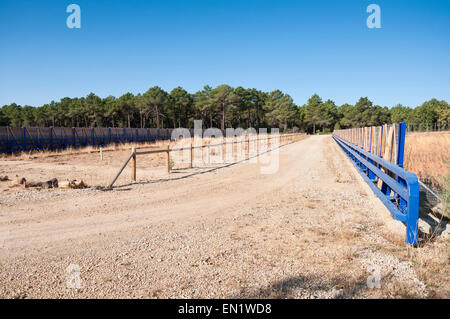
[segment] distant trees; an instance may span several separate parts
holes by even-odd
[[[169,97],[169,104],[167,110],[168,115],[170,119],[173,124],[172,128],[179,127],[186,127],[190,126],[189,119],[193,116],[194,102],[193,96],[181,87],[177,87],[170,92]]]
[[[2,120],[3,123],[6,123],[6,125],[15,126],[21,126],[23,122],[22,115],[22,108],[18,105],[15,103],[11,103],[13,104],[3,106],[1,110]]]
[[[145,121],[147,116],[151,115],[156,124],[156,128],[161,128],[161,123],[163,124],[162,127],[164,127],[164,123],[163,123],[160,118],[167,119],[167,116],[165,115],[168,104],[168,93],[157,86],[151,88],[143,94],[142,98],[145,100],[144,104],[146,112],[145,113],[146,117],[144,119]],[[130,101],[132,99],[130,96]]]
[[[314,134],[316,132],[316,128],[319,127],[328,132],[332,131],[335,125],[338,120],[338,111],[334,101],[330,100],[323,102],[321,98],[315,93],[308,101],[304,108],[305,109],[304,116],[304,121],[306,125],[306,130]]]
[[[293,102],[292,98],[287,94],[284,93],[279,90],[277,90],[270,93],[266,99],[266,103],[264,104],[263,108],[266,112],[265,118],[267,123],[270,127],[282,127],[284,131],[286,131],[289,123],[292,128],[298,118],[298,109]]]
[[[404,107],[403,105],[399,104],[390,109],[391,120],[393,123],[404,122],[408,120],[412,109],[408,107]]]
[[[221,114],[221,130],[225,130],[226,114],[232,114],[235,109],[235,105],[238,101],[233,88],[229,86],[224,84],[219,86],[212,90],[212,96],[211,94],[212,102],[211,100],[212,105],[218,106],[218,110]]]
[[[156,85],[142,94],[126,93],[119,97],[110,96],[103,98],[91,93],[85,97],[75,98],[64,97],[58,102],[52,101],[39,107],[21,106],[14,103],[0,107],[0,126],[57,126],[80,127],[154,127],[158,128],[171,127],[183,127],[192,128],[196,119],[202,119],[204,127],[219,127],[223,129],[229,127],[255,128],[264,127],[277,127],[283,131],[295,128],[311,133],[319,132],[329,132],[335,129],[376,125],[404,121],[413,124],[420,124],[428,127],[437,126],[450,126],[450,107],[447,102],[432,99],[415,108],[407,107],[399,104],[391,108],[376,105],[367,97],[361,97],[355,105],[345,104],[338,106],[330,99],[325,101],[317,94],[312,95],[304,105],[298,107],[289,95],[279,90],[263,92],[253,88],[233,87],[224,84],[214,88],[206,85],[201,91],[191,94],[181,87],[175,88],[169,93]]]

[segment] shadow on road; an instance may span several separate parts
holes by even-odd
[[[311,276],[302,276],[290,277],[280,281],[272,282],[269,286],[261,288],[256,292],[252,293],[249,293],[243,290],[240,295],[232,297],[235,298],[272,298],[276,299],[291,298],[308,298],[317,299],[329,298],[338,299],[358,297],[360,292],[367,289],[366,278],[362,278],[358,281],[352,281],[347,278],[340,277],[336,277],[330,280],[325,278],[325,276],[315,275]]]

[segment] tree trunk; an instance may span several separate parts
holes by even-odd
[[[210,108],[210,128],[214,127],[213,126],[212,114],[212,110]]]
[[[159,112],[157,104],[155,107],[156,109],[156,122],[158,130],[160,127],[160,125]]]

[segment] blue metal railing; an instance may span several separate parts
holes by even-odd
[[[101,129],[103,128],[64,128],[66,137],[57,136],[53,127],[40,129],[46,129],[45,136],[36,136],[36,131],[33,136],[29,134],[26,127],[18,128],[0,127],[4,129],[0,139],[0,153],[12,153],[24,151],[39,150],[49,150],[64,149],[70,147],[75,148],[84,147],[89,145],[96,146],[104,146],[110,144],[116,144],[134,142],[134,143],[153,142],[159,140],[166,140],[171,139],[171,135],[168,129],[162,132],[158,129],[156,134],[148,131],[143,134],[138,132],[139,129],[133,128],[124,128],[122,132],[112,134],[111,128]],[[77,131],[78,130],[83,134],[81,137]],[[13,129],[15,134],[11,133]]]
[[[397,163],[394,164],[355,145],[334,134],[333,138],[351,160],[358,171],[374,192],[388,209],[394,219],[404,222],[406,225],[406,243],[413,245],[417,245],[418,237],[419,194],[419,185],[416,175],[403,169],[404,133],[400,130],[404,129],[404,123],[399,123],[400,131],[398,144]],[[380,179],[382,183],[381,189],[377,186]]]
[[[75,148],[89,146],[105,146],[109,144],[116,144],[133,142],[134,143],[153,142],[159,140],[166,140],[170,139],[170,135],[137,135],[133,136],[121,136],[119,137],[115,136],[107,137],[109,136],[81,137],[74,137],[58,138],[54,137],[44,138],[32,138],[8,140],[0,140],[0,153],[12,153],[20,151],[41,150],[50,149],[48,150],[63,149],[70,147]]]

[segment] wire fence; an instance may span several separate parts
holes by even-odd
[[[64,149],[69,147],[76,148],[88,146],[104,146],[110,144],[116,144],[133,142],[137,143],[152,142],[159,140],[167,140],[171,138],[172,129],[140,128],[86,128],[78,127],[74,128],[62,127],[0,127],[0,153],[12,153],[35,150],[49,150]]]
[[[407,123],[407,132],[433,132],[446,131],[450,131],[450,124],[448,123],[440,123],[434,122],[436,123]]]

